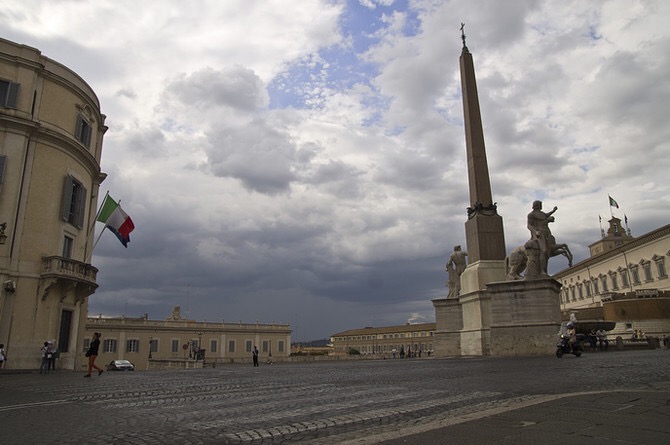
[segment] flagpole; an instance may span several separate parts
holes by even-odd
[[[90,234],[94,235],[94,231],[95,225],[102,209],[103,205],[100,205],[90,227],[89,232]],[[90,262],[92,258],[93,252],[100,238],[100,236],[98,236],[98,238],[95,242],[91,249],[90,253],[86,259],[86,262]],[[102,204],[104,204],[106,200],[109,195],[109,191],[107,191],[102,201]],[[101,230],[101,235],[104,231],[104,227],[102,232]]]
[[[102,209],[103,205],[101,205],[97,212],[95,218],[94,223],[94,225],[97,220],[99,216]],[[102,204],[104,204],[106,200],[109,195],[109,191],[107,191],[105,196],[103,199]]]
[[[626,214],[624,212],[624,217],[626,229],[626,231],[629,236],[631,236],[631,232],[628,226],[628,219]]]
[[[92,252],[93,252],[106,228],[107,228],[107,225],[105,225],[99,235],[95,242],[91,251]]]
[[[608,203],[610,208],[611,218],[613,218],[612,203],[612,199],[610,195],[608,193]]]

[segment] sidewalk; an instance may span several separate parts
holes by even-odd
[[[599,392],[547,397],[548,400],[519,408],[502,408],[455,419],[448,425],[406,436],[376,442],[385,445],[418,444],[426,445],[439,444],[502,444],[526,445],[549,444],[574,445],[581,444],[638,444],[653,445],[670,443],[670,390],[649,390]]]

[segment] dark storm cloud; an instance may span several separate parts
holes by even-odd
[[[208,161],[211,171],[217,176],[231,177],[240,180],[246,189],[260,193],[275,194],[287,192],[295,176],[293,169],[296,158],[296,148],[288,133],[276,127],[271,127],[264,119],[255,119],[245,125],[237,127],[214,129],[209,136],[211,147],[208,151]]]
[[[459,66],[461,21],[466,23],[467,44],[474,56],[493,194],[503,216],[509,249],[528,239],[525,217],[534,199],[543,199],[546,207],[560,206],[552,232],[582,260],[588,253],[588,244],[600,238],[598,216],[608,217],[607,194],[614,196],[627,214],[635,236],[667,223],[667,177],[670,128],[665,123],[670,95],[670,41],[667,36],[667,1],[619,3],[464,0],[393,2],[384,8],[367,9],[363,20],[341,20],[357,9],[346,2],[281,2],[250,9],[245,1],[203,2],[201,9],[174,0],[169,8],[123,0],[102,15],[99,2],[44,2],[26,0],[8,3],[0,16],[5,38],[28,44],[76,71],[99,94],[107,122],[102,168],[109,175],[103,184],[133,218],[137,227],[126,250],[111,233],[104,233],[93,257],[100,286],[89,302],[92,313],[167,316],[176,304],[192,319],[291,322],[295,339],[314,339],[350,328],[431,319],[435,314],[430,300],[446,294],[444,264],[455,244],[465,245],[464,221],[469,204]],[[300,100],[277,95],[279,83]],[[553,271],[566,265],[560,257],[549,262]]]

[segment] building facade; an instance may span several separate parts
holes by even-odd
[[[251,361],[253,347],[258,346],[260,361],[279,360],[289,357],[291,344],[291,330],[289,324],[279,324],[211,322],[199,322],[182,318],[179,307],[175,307],[171,316],[163,320],[151,320],[146,316],[138,318],[120,317],[116,318],[98,317],[89,317],[86,322],[86,327],[78,353],[80,357],[84,356],[94,332],[102,333],[97,365],[101,366],[117,359],[126,359],[133,363],[138,370],[144,370],[156,367],[162,367],[161,362],[195,360],[203,360],[208,363],[229,363],[239,361]],[[79,367],[83,371],[86,365],[82,360]]]
[[[100,169],[103,136],[107,129],[98,99],[89,85],[70,69],[42,55],[37,49],[0,39],[0,284],[0,343],[4,343],[8,356],[5,368],[32,368],[38,366],[41,346],[46,339],[54,339],[59,350],[61,368],[75,369],[81,347],[81,339],[87,315],[88,298],[95,290],[97,269],[91,265],[94,226],[100,185],[106,176]]]
[[[616,327],[610,334],[626,337],[632,335],[636,330],[659,336],[670,333],[670,279],[667,272],[667,262],[670,255],[670,225],[666,225],[639,237],[634,237],[622,228],[620,219],[612,216],[606,235],[604,232],[602,239],[590,245],[591,257],[553,276],[562,284],[561,297],[561,308],[564,314],[575,313],[580,320],[580,312],[589,318],[594,317],[616,322]]]
[[[354,350],[362,354],[379,354],[391,356],[395,350],[399,355],[400,351],[426,354],[433,351],[433,337],[436,327],[436,323],[421,323],[382,327],[369,327],[344,331],[330,336],[334,354],[347,354]]]

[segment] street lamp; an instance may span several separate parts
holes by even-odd
[[[151,361],[152,357],[152,341],[153,337],[151,335],[149,338],[149,355],[148,357]]]

